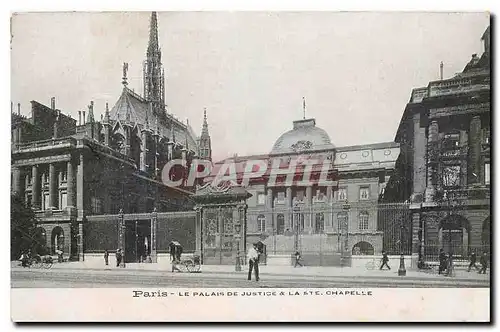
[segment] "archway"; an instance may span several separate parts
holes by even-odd
[[[55,254],[57,249],[58,250],[64,251],[64,233],[63,229],[59,226],[57,226],[53,228],[51,236],[51,250],[53,254]]]
[[[454,214],[446,217],[439,222],[439,247],[448,253],[452,253],[456,257],[467,257],[470,244],[470,239],[469,235],[470,231],[470,224],[466,218],[460,215]]]
[[[352,251],[352,255],[374,255],[374,249],[372,245],[368,242],[364,241],[360,241],[354,245]]]

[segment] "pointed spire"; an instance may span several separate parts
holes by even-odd
[[[150,22],[149,40],[147,52],[148,56],[157,53],[159,50],[158,35],[157,14],[156,12],[152,12]]]
[[[109,108],[108,104],[106,101],[105,108],[104,123],[109,123],[110,119]]]
[[[208,127],[207,119],[206,108],[204,108],[204,117],[202,131],[201,136],[205,137],[209,136]]]
[[[306,117],[306,104],[305,97],[303,97],[303,118],[305,121]]]
[[[88,114],[88,118],[87,122],[92,123],[94,123],[94,116],[93,109],[94,103],[95,102],[91,101],[89,106],[88,107],[89,112]]]
[[[125,88],[128,84],[127,79],[128,66],[128,63],[124,62],[123,65],[123,72],[122,83],[124,86]]]

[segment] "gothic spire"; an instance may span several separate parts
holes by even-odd
[[[149,41],[148,45],[147,54],[149,56],[159,52],[158,33],[157,14],[156,12],[152,12],[150,22]]]
[[[201,136],[203,137],[207,137],[209,136],[208,127],[206,111],[206,108],[204,108],[204,117],[202,131]]]
[[[109,108],[108,104],[106,101],[105,108],[104,123],[109,123],[110,119]]]

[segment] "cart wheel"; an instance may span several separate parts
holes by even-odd
[[[41,268],[41,266],[42,264],[35,260],[33,260],[31,266],[34,268]]]
[[[184,264],[188,272],[192,272],[195,271],[195,263],[194,265],[193,261],[189,260],[187,261],[185,261]]]
[[[50,269],[52,267],[53,263],[50,261],[46,261],[48,262],[45,262],[44,266],[46,269]]]

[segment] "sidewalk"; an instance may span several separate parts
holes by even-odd
[[[465,269],[454,269],[455,275],[452,277],[448,277],[434,273],[429,273],[407,269],[406,276],[398,276],[398,268],[393,268],[390,270],[369,270],[365,268],[345,267],[328,267],[308,266],[295,268],[292,266],[272,266],[260,265],[259,270],[262,275],[290,276],[315,277],[342,277],[365,278],[396,278],[400,279],[433,280],[481,281],[489,281],[490,277],[489,270],[487,274],[479,274],[474,271],[469,272]],[[76,262],[54,263],[51,269],[65,269],[112,270],[171,272],[171,266],[170,262],[151,263],[127,263],[125,268],[119,268],[112,264],[105,266],[102,262],[94,261],[84,261],[82,262]],[[242,272],[235,272],[235,265],[203,265],[201,268],[202,273],[216,273],[223,274],[246,273],[248,266],[242,266]]]

